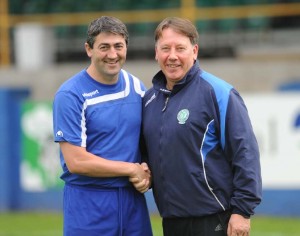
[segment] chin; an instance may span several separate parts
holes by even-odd
[[[166,74],[166,76],[168,79],[169,80],[175,82],[180,80],[184,77],[182,76],[171,74]]]

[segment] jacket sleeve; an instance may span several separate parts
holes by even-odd
[[[230,202],[233,213],[235,213],[247,216],[253,215],[255,207],[261,202],[262,192],[262,185],[260,161],[259,148],[244,101],[236,90],[232,89],[229,94],[228,104],[226,113],[225,124],[225,152],[232,165],[233,177],[233,194]]]

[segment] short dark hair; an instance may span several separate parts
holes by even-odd
[[[87,34],[87,39],[86,41],[91,48],[93,48],[96,36],[100,34],[102,32],[108,32],[123,36],[127,46],[129,42],[129,34],[125,25],[122,21],[114,17],[110,16],[103,16],[99,18],[94,20],[89,24]]]
[[[167,17],[158,25],[155,31],[155,43],[160,38],[164,29],[169,28],[173,29],[176,32],[186,36],[189,38],[192,45],[198,44],[199,36],[198,32],[196,28],[190,20],[182,18],[176,17]]]

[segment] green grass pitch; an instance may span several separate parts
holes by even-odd
[[[61,213],[51,213],[29,212],[13,212],[11,213],[0,213],[0,236],[57,236],[62,235],[62,217]],[[291,218],[254,216],[251,220],[251,236],[300,236],[300,218]],[[162,236],[161,220],[159,216],[151,215],[151,219],[154,236]]]

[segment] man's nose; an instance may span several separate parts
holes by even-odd
[[[174,59],[172,60],[177,59],[177,55],[176,50],[175,48],[172,48],[169,53],[169,59]]]
[[[113,47],[111,47],[108,52],[107,55],[109,58],[116,58],[117,56],[117,50]]]

